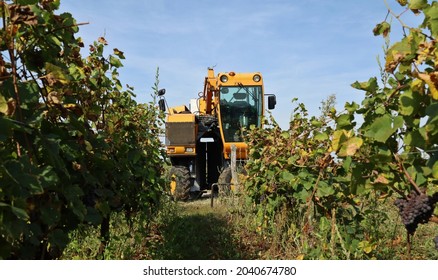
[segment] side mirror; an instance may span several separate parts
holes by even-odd
[[[268,97],[268,109],[271,110],[275,108],[277,102],[276,101],[276,97],[275,95],[271,95],[269,96]]]
[[[164,112],[166,111],[166,108],[165,99],[161,99],[158,101],[159,109]]]

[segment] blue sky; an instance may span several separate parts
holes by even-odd
[[[255,0],[211,1],[177,0],[92,0],[61,0],[61,11],[71,12],[78,22],[90,22],[80,28],[79,35],[87,46],[102,35],[109,41],[108,51],[116,48],[122,50],[126,56],[120,77],[122,83],[135,87],[138,103],[150,102],[157,67],[160,67],[160,88],[166,88],[167,103],[171,106],[186,104],[202,90],[207,68],[215,66],[215,72],[262,72],[264,79],[266,93],[275,93],[277,97],[277,108],[271,112],[282,128],[287,129],[293,107],[291,100],[296,98],[305,104],[311,115],[319,115],[320,102],[332,94],[336,94],[338,111],[342,109],[345,102],[362,101],[363,93],[350,87],[355,80],[364,81],[380,74],[377,57],[383,58],[382,48],[384,44],[383,38],[374,36],[372,32],[375,25],[385,19],[387,12],[384,0],[304,0],[300,1],[286,0],[261,1]],[[400,41],[400,26],[394,19],[392,42]],[[399,4],[394,0],[386,1],[397,12],[401,11]],[[420,20],[407,13],[404,18],[407,24]]]

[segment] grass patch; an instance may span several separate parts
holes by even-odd
[[[288,210],[279,211],[275,217],[260,221],[256,218],[254,205],[245,204],[242,197],[240,202],[232,201],[228,206],[236,236],[245,237],[246,249],[259,259],[356,259],[403,260],[407,259],[424,260],[438,260],[438,252],[435,248],[433,238],[438,235],[438,226],[434,223],[423,224],[419,226],[412,240],[412,247],[409,255],[408,251],[406,230],[400,220],[397,209],[393,206],[393,202],[389,199],[385,201],[381,200],[369,201],[364,211],[364,219],[357,224],[355,229],[339,220],[322,217],[317,219],[313,218],[309,220],[302,214]],[[362,236],[362,244],[356,244],[351,240],[348,232],[354,230],[357,238],[359,231]]]
[[[383,203],[379,201],[369,206],[369,213],[359,226],[364,228],[364,240],[370,240],[369,248],[365,246],[354,253],[348,253],[349,247],[347,230],[340,221],[327,219],[323,222],[314,220],[305,226],[303,215],[297,212],[284,211],[278,213],[274,219],[267,220],[263,226],[257,221],[253,206],[244,202],[244,197],[233,196],[228,198],[216,200],[212,209],[208,198],[191,202],[176,202],[168,201],[162,204],[162,209],[156,217],[145,225],[134,219],[132,223],[128,223],[121,213],[113,214],[111,221],[111,237],[103,257],[105,259],[205,260],[230,259],[348,259],[381,259],[400,260],[405,259],[438,260],[438,253],[432,239],[438,235],[438,226],[432,223],[419,226],[413,240],[411,255],[407,253],[406,231],[401,223],[396,209],[389,200]],[[64,252],[62,259],[90,259],[103,258],[98,253],[100,242],[98,228],[84,225],[71,234],[71,242]],[[336,233],[336,229],[344,233],[341,240]]]
[[[158,242],[148,244],[148,250],[153,259],[202,260],[231,259],[245,259],[254,257],[245,250],[245,245],[232,223],[226,205],[215,202],[213,209],[210,205],[210,199],[205,199],[192,202],[177,203],[173,212],[168,213],[161,222],[156,225],[155,234],[160,236]]]
[[[229,229],[225,215],[215,213],[204,204],[191,203],[187,205],[177,205],[181,211],[180,213],[168,218],[167,222],[160,227],[161,242],[155,245],[152,253],[155,259],[174,259],[187,260],[200,259],[204,260],[219,259],[229,259],[238,258],[239,256],[235,246],[233,236]]]
[[[241,232],[235,230],[225,204],[217,204],[211,209],[209,198],[190,202],[180,202],[176,203],[171,201],[164,203],[161,211],[147,227],[136,221],[132,224],[128,224],[122,213],[117,213],[112,216],[110,230],[110,240],[104,254],[104,259],[139,259],[172,260],[191,260],[240,259],[257,258],[246,250],[245,238],[239,235]],[[71,242],[64,251],[62,259],[92,259],[101,258],[98,253],[100,243],[99,236],[99,228],[86,225],[82,225],[79,229],[70,234]]]

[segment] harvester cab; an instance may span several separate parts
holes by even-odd
[[[165,142],[166,152],[170,159],[172,165],[169,172],[170,188],[171,195],[178,200],[185,200],[209,190],[213,184],[217,183],[222,186],[230,186],[231,180],[230,162],[232,145],[236,146],[236,160],[243,163],[247,158],[247,144],[243,141],[243,128],[249,129],[251,126],[262,127],[263,115],[265,109],[263,80],[261,73],[237,73],[233,72],[219,73],[216,77],[213,69],[208,69],[208,74],[205,78],[203,91],[199,98],[191,101],[189,108],[185,105],[174,107],[168,107],[164,96],[165,90],[160,90],[158,103],[161,110],[167,112],[165,127]],[[268,95],[268,110],[274,109],[276,104],[276,95]]]

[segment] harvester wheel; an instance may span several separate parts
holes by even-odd
[[[183,166],[172,166],[169,173],[170,185],[170,192],[172,196],[175,200],[187,200],[190,196],[190,172],[188,168]]]
[[[232,183],[232,174],[231,167],[226,167],[221,173],[218,179],[218,188],[219,196],[229,195],[234,188],[231,183]]]

